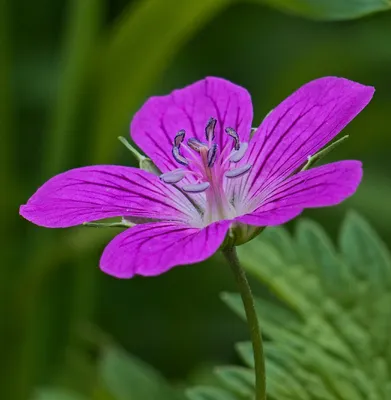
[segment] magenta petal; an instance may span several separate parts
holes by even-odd
[[[274,187],[267,195],[263,194],[260,206],[253,212],[238,218],[239,221],[253,225],[265,226],[270,225],[278,225],[286,222],[295,217],[305,208],[322,207],[336,205],[344,200],[355,192],[362,178],[362,169],[361,162],[357,161],[343,161],[329,164],[306,171],[301,172],[295,175]]]
[[[248,187],[260,186],[259,182],[264,185],[273,180],[284,178],[290,175],[307,161],[308,156],[313,155],[330,141],[368,104],[374,94],[374,88],[357,83],[343,78],[331,77],[325,77],[308,83],[295,92],[274,109],[265,119],[255,133],[243,162],[253,164],[252,170],[248,177],[247,183]]]
[[[161,274],[178,265],[191,264],[199,262],[208,258],[218,250],[224,239],[231,221],[221,221],[212,224],[202,229],[193,228],[186,225],[172,222],[163,222],[143,224],[126,230],[114,238],[105,249],[101,257],[100,266],[103,271],[118,278],[130,278],[135,275],[152,276]]]
[[[255,212],[236,218],[236,220],[242,223],[255,226],[259,226],[263,227],[268,226],[274,226],[284,224],[300,215],[303,210],[303,208],[291,206],[285,206],[285,207],[270,209],[263,210],[261,209]]]
[[[217,124],[215,129],[216,141],[221,150],[227,142],[233,140],[223,131],[227,126],[236,130],[242,141],[248,141],[252,119],[252,105],[249,93],[243,88],[221,78],[208,77],[182,89],[174,91],[169,95],[150,98],[135,115],[131,124],[131,135],[136,144],[146,153],[163,172],[179,167],[171,155],[174,137],[178,131],[184,129],[186,133],[185,141],[192,137],[196,138],[201,141],[205,141],[205,129],[210,117],[217,118]]]
[[[22,216],[37,225],[56,228],[74,226],[82,223],[111,217],[128,216],[157,219],[169,219],[181,221],[188,221],[194,218],[191,213],[194,209],[186,198],[179,191],[160,181],[158,177],[147,172],[134,168],[110,165],[104,165],[73,169],[52,178],[39,188],[36,192],[20,210]]]

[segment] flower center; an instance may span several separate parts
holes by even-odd
[[[232,168],[232,164],[238,163],[243,157],[248,147],[248,143],[242,142],[234,128],[225,127],[225,133],[232,138],[221,150],[215,142],[215,135],[216,119],[210,118],[205,128],[206,142],[201,141],[196,138],[189,138],[185,143],[185,130],[180,130],[174,138],[172,151],[173,159],[183,167],[161,174],[160,179],[168,184],[176,184],[188,177],[186,184],[181,186],[182,191],[190,195],[205,194],[206,198],[206,207],[196,207],[203,210],[203,217],[206,224],[219,220],[232,218],[236,216],[232,198],[230,198],[228,187],[228,181],[241,177],[251,169],[251,165],[247,164]]]

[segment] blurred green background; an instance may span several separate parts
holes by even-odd
[[[247,88],[252,93],[256,126],[267,112],[303,83],[323,75],[339,75],[377,88],[373,103],[344,131],[352,137],[328,159],[350,158],[363,160],[365,167],[364,181],[356,195],[338,207],[304,212],[323,224],[328,232],[334,235],[347,208],[354,208],[369,219],[387,243],[391,244],[390,130],[391,88],[391,11],[348,21],[322,22],[291,15],[253,1],[204,0],[198,1],[128,0],[0,0],[0,108],[2,192],[1,216],[3,261],[0,271],[1,358],[4,371],[0,376],[0,399],[27,400],[35,387],[56,383],[78,386],[69,380],[70,372],[85,380],[83,358],[80,354],[80,338],[90,322],[97,325],[128,350],[154,365],[173,381],[180,381],[204,364],[236,361],[233,343],[248,337],[245,325],[235,319],[218,298],[219,291],[235,289],[233,279],[219,254],[201,265],[177,268],[163,276],[120,281],[104,275],[98,269],[99,256],[105,244],[117,232],[83,228],[54,231],[34,226],[18,216],[18,207],[50,176],[70,168],[92,164],[112,163],[134,165],[131,155],[116,139],[118,135],[127,136],[132,115],[148,96],[165,93],[209,75],[221,76]],[[315,7],[315,17],[324,14]]]

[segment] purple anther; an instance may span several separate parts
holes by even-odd
[[[201,148],[206,147],[208,146],[204,143],[195,138],[190,138],[187,142],[187,144],[190,148],[199,153],[201,149]]]
[[[239,150],[240,146],[239,136],[235,130],[233,128],[227,127],[225,130],[225,131],[228,135],[234,139],[234,148],[235,150]]]
[[[206,126],[205,131],[206,139],[207,141],[211,141],[214,140],[215,136],[215,132],[214,132],[217,121],[216,119],[212,118],[210,118]]]
[[[217,144],[213,144],[209,149],[207,155],[207,156],[208,167],[212,168],[216,160],[217,156],[218,145]]]
[[[194,184],[185,185],[181,188],[186,192],[191,193],[199,193],[203,192],[209,188],[210,184],[207,182],[202,182],[204,183]]]
[[[172,150],[172,154],[175,160],[180,164],[186,166],[189,164],[188,160],[180,154],[179,147],[174,146]]]
[[[246,164],[242,166],[228,171],[224,175],[228,178],[234,178],[242,176],[250,170],[252,166],[251,164]]]
[[[164,182],[168,184],[173,184],[177,183],[183,179],[185,175],[185,171],[184,170],[180,168],[175,170],[167,172],[161,175],[160,176],[159,178]]]
[[[248,147],[248,143],[246,142],[242,142],[244,143],[240,143],[240,145],[239,150],[234,150],[229,158],[229,161],[232,162],[238,162],[242,159],[246,152]]]
[[[184,139],[185,135],[185,130],[181,129],[176,135],[174,139],[174,146],[179,148]]]

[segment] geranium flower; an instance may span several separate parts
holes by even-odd
[[[177,265],[196,263],[206,259],[219,249],[231,227],[238,227],[240,243],[248,240],[253,233],[246,235],[246,228],[271,226],[282,224],[299,215],[303,209],[336,205],[354,193],[362,177],[362,167],[360,161],[341,161],[300,172],[307,160],[336,136],[369,102],[374,92],[373,88],[341,78],[327,77],[315,80],[303,86],[280,104],[266,117],[250,141],[253,113],[250,94],[243,88],[220,78],[209,77],[165,96],[150,98],[136,114],[131,124],[131,135],[134,141],[152,160],[162,173],[160,176],[136,168],[111,165],[90,166],[71,170],[51,178],[20,209],[20,215],[37,225],[53,228],[62,228],[111,217],[136,218],[143,222],[120,233],[106,246],[99,265],[104,272],[119,278],[130,278],[136,274],[147,276],[159,275]]]

